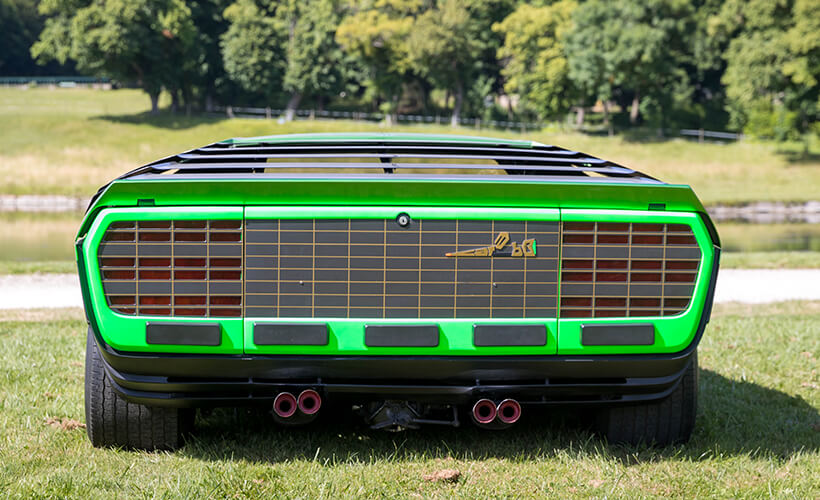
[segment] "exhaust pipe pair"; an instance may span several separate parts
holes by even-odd
[[[275,415],[282,419],[288,419],[296,415],[297,411],[301,414],[307,416],[315,415],[319,411],[322,401],[320,396],[314,389],[305,389],[296,398],[292,393],[286,392],[279,393],[274,400],[273,405],[273,410]]]
[[[474,405],[472,409],[472,418],[478,425],[487,426],[495,422],[504,426],[512,425],[519,420],[522,412],[520,404],[515,399],[505,399],[496,405],[494,402],[488,399],[480,399]]]

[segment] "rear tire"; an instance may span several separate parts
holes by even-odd
[[[183,436],[193,428],[193,410],[154,407],[128,402],[123,399],[114,391],[111,381],[106,374],[96,341],[89,328],[87,339],[85,377],[85,412],[88,435],[94,447],[120,447],[147,450],[174,450],[182,444]]]
[[[663,400],[631,405],[615,406],[600,410],[597,416],[596,428],[601,435],[607,438],[610,443],[621,443],[635,445],[642,443],[659,446],[688,442],[693,432],[697,408],[698,370],[696,350],[676,389]]]

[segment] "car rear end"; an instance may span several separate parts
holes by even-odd
[[[313,136],[235,139],[168,158],[130,173],[103,189],[91,206],[76,243],[97,376],[126,404],[179,416],[194,407],[254,404],[270,407],[276,419],[289,423],[310,422],[328,400],[352,405],[376,428],[410,428],[425,424],[458,425],[465,417],[486,428],[511,426],[529,408],[538,405],[588,405],[597,408],[603,433],[620,440],[665,442],[688,438],[694,418],[694,400],[683,392],[696,374],[696,347],[708,319],[720,247],[712,224],[688,186],[668,185],[629,169],[581,153],[528,142],[442,136]],[[670,398],[683,398],[675,429],[620,436],[618,420],[654,405],[670,405]],[[116,424],[98,418],[100,428]]]

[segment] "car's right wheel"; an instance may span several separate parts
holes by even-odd
[[[698,366],[697,359],[697,352],[695,352],[682,378],[673,392],[662,400],[645,403],[614,406],[600,410],[597,416],[596,427],[599,433],[611,443],[621,443],[634,445],[643,444],[662,446],[686,442],[690,439],[694,427],[697,409]]]
[[[191,430],[193,423],[193,410],[153,407],[129,402],[123,399],[114,391],[111,381],[105,371],[96,341],[89,329],[87,339],[85,376],[85,414],[88,435],[94,447],[118,447],[147,450],[173,450],[180,446],[185,433]]]

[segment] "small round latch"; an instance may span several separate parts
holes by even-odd
[[[411,223],[411,219],[409,215],[405,213],[402,213],[397,216],[396,221],[398,225],[402,227],[406,227]]]

